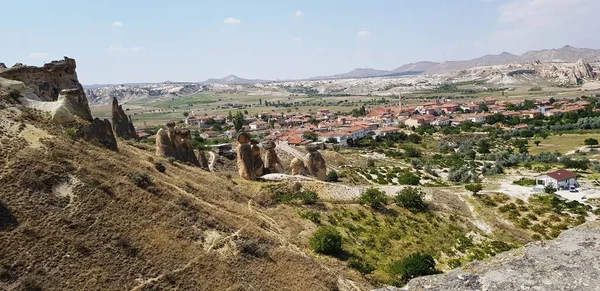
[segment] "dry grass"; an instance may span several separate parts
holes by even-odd
[[[148,290],[330,290],[335,288],[339,276],[358,281],[362,286],[370,287],[358,275],[335,261],[315,259],[306,249],[302,239],[295,237],[299,233],[309,233],[312,227],[292,220],[284,207],[260,206],[250,200],[261,192],[260,184],[234,179],[177,163],[172,164],[153,157],[153,151],[119,142],[120,152],[116,153],[68,138],[60,128],[35,118],[29,123],[57,137],[40,142],[44,145],[38,148],[28,147],[24,139],[3,148],[0,158],[0,247],[3,251],[0,261],[1,272],[10,276],[0,278],[0,290],[15,286],[35,285],[45,290],[121,290],[125,289]],[[71,176],[80,180],[82,184],[73,187],[73,197],[63,197],[54,193],[53,189],[60,184],[68,183]],[[161,162],[166,168],[163,174],[155,169],[155,162]],[[141,184],[133,177],[144,177]]]

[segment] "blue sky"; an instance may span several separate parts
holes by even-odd
[[[528,50],[561,47],[567,44],[578,47],[600,48],[600,37],[596,37],[600,25],[596,14],[600,9],[600,0],[430,0],[408,1],[404,0],[336,1],[331,0],[279,1],[150,1],[137,1],[0,0],[0,40],[0,61],[10,66],[17,62],[37,65],[67,56],[77,59],[79,79],[85,84],[108,83],[176,81],[197,81],[234,74],[242,78],[287,79],[342,73],[358,67],[392,69],[406,63],[424,60],[438,61],[467,59],[506,51],[519,54]]]

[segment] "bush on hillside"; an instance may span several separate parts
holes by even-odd
[[[427,254],[419,253],[415,253],[401,260],[395,262],[391,265],[390,270],[391,274],[396,277],[394,284],[398,286],[404,285],[411,279],[421,276],[425,276],[434,274],[439,273],[435,267],[435,262],[432,256]]]
[[[384,192],[378,189],[374,188],[367,188],[361,195],[359,199],[359,203],[362,205],[368,205],[373,208],[380,208],[387,204],[387,198]]]
[[[394,201],[398,206],[413,210],[423,210],[427,209],[427,206],[423,199],[425,195],[421,190],[415,187],[407,187],[396,193],[398,194],[394,197]]]
[[[310,240],[310,246],[312,250],[318,253],[328,255],[334,255],[338,253],[342,250],[342,236],[338,230],[331,226],[326,226],[322,227],[319,227],[313,235]]]
[[[329,171],[327,174],[328,181],[333,182],[337,182],[339,179],[338,173],[334,170]]]

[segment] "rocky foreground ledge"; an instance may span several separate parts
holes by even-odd
[[[557,239],[549,241],[533,242],[521,248],[506,252],[484,261],[476,261],[444,274],[416,278],[412,280],[403,289],[393,287],[378,289],[376,291],[422,290],[543,290],[600,290],[600,222],[589,222],[578,227],[564,232]]]

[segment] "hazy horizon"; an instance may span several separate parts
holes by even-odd
[[[469,0],[460,2],[439,0],[423,1],[346,1],[342,3],[311,1],[276,2],[272,1],[231,1],[224,3],[185,1],[172,1],[164,5],[149,4],[143,1],[104,1],[100,3],[66,1],[26,1],[3,3],[6,13],[0,20],[0,35],[6,40],[0,48],[0,61],[11,67],[16,62],[32,65],[38,65],[67,56],[77,59],[79,79],[85,84],[149,83],[167,81],[203,81],[209,78],[220,78],[231,74],[248,79],[299,79],[343,73],[357,68],[392,69],[408,63],[427,61],[465,60],[506,51],[518,55],[531,50],[558,48],[568,45],[585,48],[600,48],[600,40],[592,34],[600,25],[593,15],[600,7],[600,2],[591,0]]]

